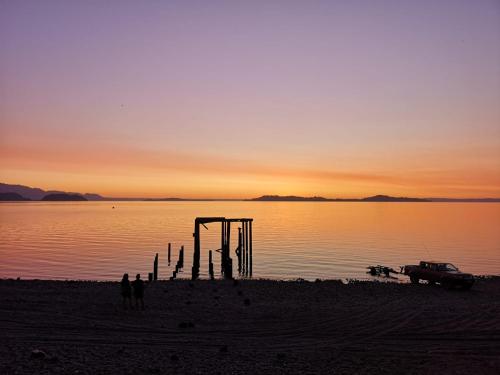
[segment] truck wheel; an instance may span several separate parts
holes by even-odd
[[[448,290],[451,290],[453,287],[454,286],[452,282],[448,281],[445,281],[440,284],[444,287],[442,288],[444,288]]]
[[[410,280],[412,284],[418,284],[419,282],[419,278],[415,276],[410,276]]]
[[[472,283],[470,283],[462,285],[461,289],[464,290],[468,290],[472,287]]]

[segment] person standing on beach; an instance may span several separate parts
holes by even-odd
[[[131,285],[127,273],[125,273],[121,281],[121,293],[123,300],[123,306],[125,310],[127,307],[127,298],[128,300],[128,304],[130,308],[132,308],[131,295]]]
[[[144,311],[144,303],[143,299],[144,291],[144,283],[142,279],[140,278],[140,274],[136,274],[136,280],[132,281],[132,285],[134,293],[134,297],[136,302],[136,308],[140,307],[139,306],[139,301],[140,299],[142,311],[143,309]]]

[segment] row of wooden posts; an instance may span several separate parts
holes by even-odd
[[[236,249],[236,253],[238,260],[238,271],[240,275],[252,276],[252,221],[242,222],[242,227],[238,229],[238,246]],[[226,278],[232,278],[232,262],[229,253],[229,238],[228,231],[230,230],[229,223],[224,223],[222,234],[222,242],[223,246],[221,250],[221,270]],[[173,281],[184,266],[184,246],[181,246],[173,275],[169,278]],[[153,272],[149,273],[148,277],[149,281],[158,281],[158,275],[159,253],[156,253],[153,264]],[[214,278],[213,253],[211,249],[209,252],[209,276],[212,281]],[[169,267],[171,263],[171,243],[168,243],[167,258]]]
[[[238,259],[238,270],[239,274],[247,276],[251,276],[252,274],[252,221],[246,221],[242,223],[242,227],[238,229],[238,246],[236,252]]]
[[[175,267],[175,270],[172,275],[171,280],[175,279],[177,275],[184,266],[184,246],[181,246],[179,253],[179,257]],[[153,272],[148,274],[148,278],[149,282],[158,280],[158,263],[159,255],[160,254],[156,253],[153,264]],[[211,280],[215,279],[214,278],[214,268],[212,250],[209,250],[209,275]],[[167,254],[168,264],[170,267],[171,261],[171,242],[168,245],[168,250]]]
[[[179,253],[179,257],[175,267],[175,270],[172,275],[171,280],[175,279],[177,275],[184,266],[184,246],[181,246]],[[153,264],[153,272],[148,274],[148,278],[149,282],[158,280],[158,258],[160,254],[156,253]],[[168,246],[167,257],[169,267],[171,262],[171,243],[169,243]]]

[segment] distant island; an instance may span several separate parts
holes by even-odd
[[[289,196],[269,195],[265,195],[260,197],[256,198],[249,199],[249,201],[288,201],[286,202],[299,201],[301,202],[306,201],[332,201],[332,199],[326,199],[328,198],[314,196],[314,197]]]
[[[426,199],[419,198],[403,197],[395,197],[384,195],[375,195],[377,196],[373,196],[361,199],[361,201],[368,202],[430,202],[430,200]]]
[[[55,194],[49,194],[43,197],[41,201],[86,201],[89,200],[82,196],[77,194],[72,194],[59,193]]]
[[[29,201],[32,199],[26,198],[17,193],[11,192],[7,192],[5,193],[0,193],[0,201]]]
[[[341,198],[333,199],[315,196],[313,197],[288,196],[270,195],[265,195],[257,198],[249,199],[249,201],[263,201],[267,202],[271,201],[294,202],[432,202],[427,199],[418,198],[402,197],[395,197],[384,195],[377,195],[369,197],[358,199],[339,199]]]
[[[93,193],[84,193],[57,191],[52,190],[46,191],[39,188],[33,188],[28,186],[0,183],[0,201],[54,201],[58,200],[67,201],[137,201],[160,202],[201,201],[243,201],[266,202],[374,202],[441,202],[446,203],[461,202],[484,203],[496,203],[500,202],[500,198],[424,198],[402,197],[396,197],[385,195],[378,195],[362,198],[327,198],[319,196],[306,197],[290,195],[285,196],[275,195],[265,195],[255,198],[248,199],[200,198],[181,198],[177,197],[155,198],[127,197],[106,197]],[[43,199],[50,195],[60,195],[60,198]],[[66,196],[77,196],[80,198],[69,198]]]

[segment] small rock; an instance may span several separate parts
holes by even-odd
[[[191,282],[190,281],[189,285],[192,289],[194,286],[195,285]]]
[[[43,359],[47,358],[47,354],[43,351],[38,349],[34,349],[31,353],[31,358],[38,359]]]
[[[235,279],[234,281],[233,279],[233,286],[238,286],[239,285],[239,281]]]
[[[241,290],[237,292],[238,296],[242,296],[243,294],[243,293]]]
[[[181,328],[187,328],[188,326],[189,325],[185,322],[180,322],[182,323],[179,323],[178,327]]]
[[[228,346],[226,345],[224,345],[220,347],[219,351],[222,353],[227,353],[228,351]]]
[[[280,360],[284,360],[286,358],[286,354],[284,353],[278,353],[277,355],[277,359]]]
[[[189,322],[187,323],[189,328],[194,328],[195,326],[195,324],[191,322]]]
[[[178,361],[179,359],[179,357],[177,355],[173,354],[172,356],[171,354],[170,360],[173,361]]]
[[[244,300],[244,304],[245,306],[249,306],[251,303],[249,298],[247,298]]]

